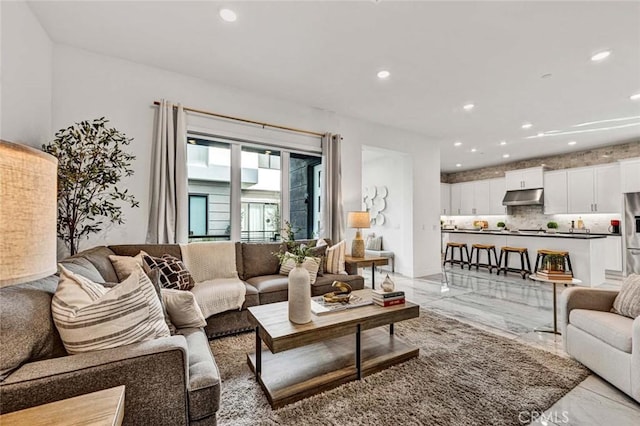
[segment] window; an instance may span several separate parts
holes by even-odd
[[[190,135],[187,155],[188,161],[188,180],[190,196],[189,226],[190,241],[205,240],[234,239],[244,241],[280,241],[282,228],[285,220],[290,221],[299,239],[312,238],[317,235],[319,227],[320,176],[321,156],[299,153],[288,150],[217,138]]]

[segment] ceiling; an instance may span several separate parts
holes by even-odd
[[[581,123],[640,116],[640,100],[632,101],[628,97],[640,91],[640,2],[451,2],[382,0],[355,2],[229,2],[197,1],[87,2],[29,1],[31,8],[54,41],[330,111],[417,132],[440,144],[442,171],[459,171],[523,159],[640,139],[640,118],[573,127]],[[223,5],[236,11],[239,19],[235,23],[222,22],[217,13]],[[589,57],[602,49],[612,50],[610,58],[595,64]],[[379,80],[375,74],[383,68],[392,72],[388,80]],[[528,138],[549,131],[577,133]],[[461,107],[470,101],[476,107],[468,112]],[[534,123],[530,130],[521,129],[523,122]],[[463,144],[454,148],[455,140]]]

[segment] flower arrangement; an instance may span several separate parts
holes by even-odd
[[[279,259],[281,265],[291,258],[298,266],[302,264],[307,256],[311,256],[312,247],[302,244],[295,243],[295,232],[299,231],[299,228],[295,230],[293,229],[291,224],[289,221],[285,221],[282,230],[282,240],[285,244],[287,248],[286,252],[277,252],[272,253]]]

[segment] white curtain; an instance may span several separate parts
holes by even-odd
[[[147,243],[186,243],[188,239],[188,188],[186,154],[186,118],[182,105],[162,100],[158,110],[152,161],[151,190],[151,197]]]
[[[320,238],[330,238],[334,244],[340,241],[344,238],[344,223],[342,203],[341,182],[341,136],[328,133],[323,136],[321,141],[322,151],[322,165],[323,169],[322,178],[322,200],[319,232]]]

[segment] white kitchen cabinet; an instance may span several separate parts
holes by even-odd
[[[475,186],[475,182],[465,182],[460,184],[461,190],[460,215],[470,215],[474,214],[475,209],[474,205],[475,201],[475,192],[474,190]]]
[[[474,203],[473,214],[478,215],[483,215],[490,214],[490,182],[491,181],[487,180],[474,181]]]
[[[506,190],[519,190],[526,189],[543,188],[544,184],[543,171],[544,171],[543,167],[536,167],[532,168],[524,169],[505,172],[506,186]]]
[[[561,170],[557,171],[544,172],[544,214],[566,214],[568,211],[567,186],[567,174],[566,170]]]
[[[497,178],[489,180],[489,200],[490,204],[489,209],[489,214],[494,215],[502,215],[506,214],[506,207],[502,203],[506,190],[506,185],[505,178]]]
[[[451,184],[450,189],[451,215],[461,215],[461,183]]]
[[[629,193],[640,192],[640,158],[634,158],[636,159],[622,160],[620,162],[621,188],[621,193]]]
[[[440,215],[445,215],[443,216],[451,215],[451,199],[450,184],[444,183],[440,183],[441,193],[440,202],[441,204]]]
[[[605,269],[615,271],[622,271],[622,242],[620,236],[607,236],[605,244],[606,244],[605,254]]]
[[[572,169],[567,170],[568,213],[621,213],[621,205],[620,173],[618,164],[608,164],[602,166],[588,167]]]

